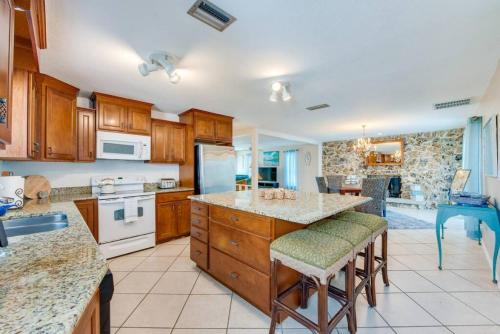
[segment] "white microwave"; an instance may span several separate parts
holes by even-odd
[[[97,153],[96,156],[99,159],[135,160],[150,160],[151,136],[146,136],[103,131],[97,131],[96,138]]]

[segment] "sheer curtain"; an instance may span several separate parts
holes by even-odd
[[[482,136],[482,117],[472,117],[468,119],[463,138],[463,153],[462,168],[471,170],[470,176],[465,188],[466,192],[482,193],[482,157],[481,152],[482,148],[482,144],[481,140]],[[480,239],[480,234],[479,221],[472,217],[465,217],[464,222],[465,228],[467,232],[467,236],[472,239]]]
[[[284,152],[285,161],[284,168],[284,188],[296,190],[298,185],[298,150],[289,150]]]

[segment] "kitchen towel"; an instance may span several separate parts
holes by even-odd
[[[138,220],[138,202],[137,198],[125,198],[124,201],[124,221],[126,224],[129,223],[134,222]]]

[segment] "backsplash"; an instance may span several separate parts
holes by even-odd
[[[402,198],[410,198],[410,184],[421,184],[427,200],[434,202],[439,199],[441,194],[448,191],[456,169],[462,166],[462,145],[464,128],[450,130],[383,137],[376,137],[377,140],[403,139],[405,143],[404,154],[404,161],[402,166],[365,166],[361,157],[353,151],[354,140],[325,142],[323,146],[323,175],[336,174],[342,174],[346,175],[353,174],[364,177],[371,174],[392,174],[401,175],[402,181]]]
[[[53,188],[70,187],[90,186],[90,178],[93,176],[106,175],[114,176],[127,175],[140,175],[146,177],[146,182],[154,183],[158,181],[163,177],[179,179],[179,168],[177,164],[152,164],[139,161],[107,160],[97,160],[96,162],[90,163],[71,163],[49,162],[13,161],[3,161],[2,166],[2,170],[6,170],[13,171],[15,175],[42,175],[48,178]]]

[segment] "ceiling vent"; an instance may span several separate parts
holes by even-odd
[[[310,111],[314,111],[326,108],[329,108],[330,106],[329,104],[323,103],[325,104],[321,104],[308,107],[306,109]]]
[[[188,14],[205,23],[217,30],[222,32],[237,19],[212,3],[208,1],[204,0],[197,0],[193,5],[188,11]]]
[[[434,109],[443,109],[457,107],[465,105],[469,105],[471,102],[471,98],[467,98],[469,99],[464,99],[452,101],[445,102],[439,103],[434,104]]]

